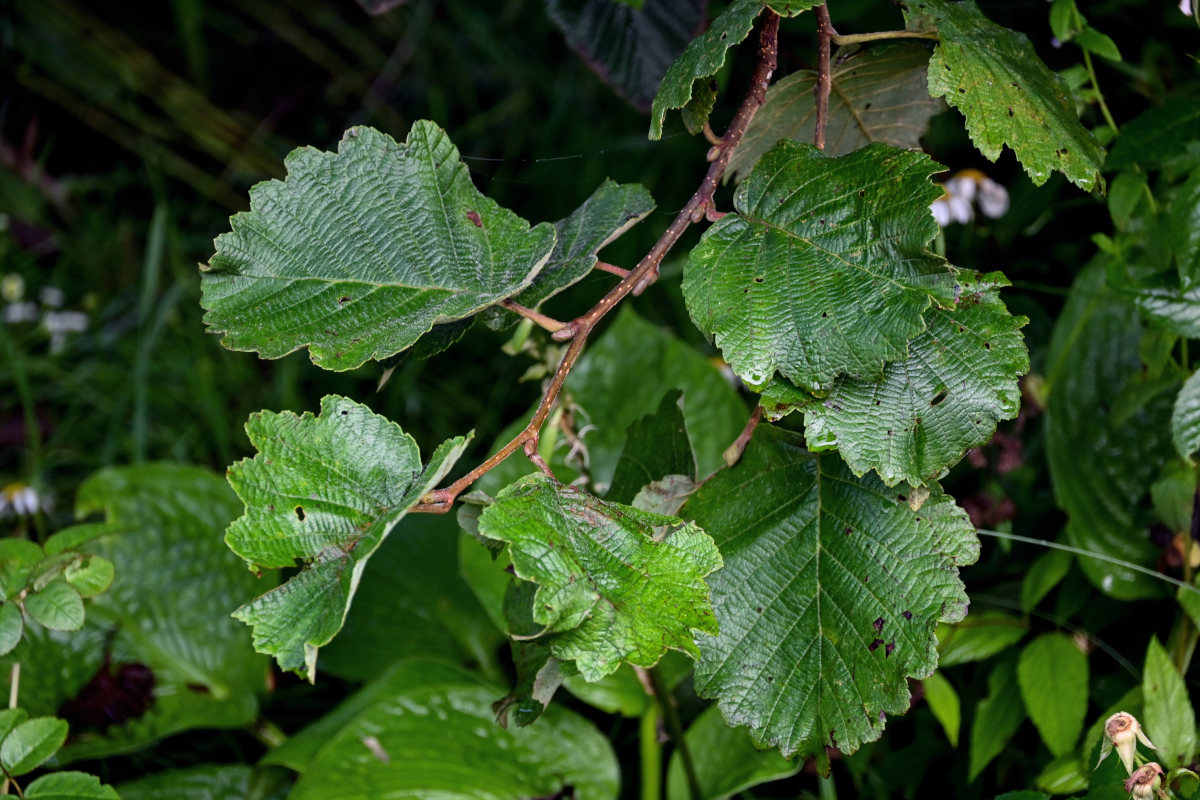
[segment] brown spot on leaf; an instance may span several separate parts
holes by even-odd
[[[473,211],[467,211],[466,214],[467,218],[478,228],[482,228],[482,222],[480,216],[477,212]]]

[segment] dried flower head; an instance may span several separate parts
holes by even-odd
[[[1100,756],[1101,763],[1115,747],[1128,773],[1133,774],[1137,740],[1152,750],[1156,749],[1142,730],[1139,721],[1128,712],[1119,712],[1109,717],[1105,723],[1105,735]]]
[[[1153,797],[1155,792],[1161,785],[1161,777],[1164,771],[1160,765],[1154,762],[1148,762],[1131,773],[1130,777],[1124,782],[1124,788],[1131,796],[1140,800],[1146,800]]]

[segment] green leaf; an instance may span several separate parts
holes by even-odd
[[[1029,369],[1028,353],[1019,330],[1028,320],[1023,317],[1012,317],[997,296],[996,287],[1007,284],[998,273],[961,283],[962,299],[954,308],[931,308],[926,314],[927,329],[910,342],[908,357],[885,365],[882,382],[848,378],[839,379],[823,402],[811,404],[805,413],[805,434],[811,442],[835,443],[845,461],[859,475],[873,468],[889,487],[903,481],[920,486],[959,461],[968,450],[990,442],[998,421],[1016,417],[1022,397],[1017,378]]]
[[[1107,759],[1091,772],[1090,779],[1090,789],[1082,800],[1128,800],[1130,794],[1124,790],[1124,781],[1128,776],[1119,758],[1112,757]]]
[[[693,98],[695,92],[724,66],[727,49],[743,41],[750,33],[755,20],[765,5],[786,16],[796,15],[819,4],[813,0],[735,0],[709,26],[705,32],[689,43],[681,55],[666,72],[653,99],[649,139],[656,140],[661,137],[663,123],[668,110],[685,108]],[[689,129],[691,133],[698,133],[708,114],[695,114]]]
[[[855,478],[835,455],[811,455],[797,436],[762,424],[737,465],[710,478],[681,512],[709,532],[721,549],[726,566],[710,578],[720,634],[701,638],[695,681],[700,696],[717,698],[726,719],[733,725],[749,725],[756,744],[778,746],[784,754],[824,759],[827,745],[851,754],[861,743],[879,738],[885,713],[905,713],[910,699],[906,677],[928,677],[936,665],[934,628],[939,621],[958,621],[966,613],[966,597],[956,570],[978,557],[978,541],[966,516],[935,484],[918,512],[874,478]]]
[[[623,451],[617,465],[611,486],[605,497],[607,501],[631,504],[643,488],[670,475],[681,475],[695,480],[696,474],[695,460],[688,437],[683,408],[684,399],[680,390],[671,390],[665,394],[656,412],[645,416],[630,426]]]
[[[92,775],[80,772],[67,771],[48,774],[38,778],[25,788],[24,797],[28,800],[121,800],[115,790],[110,786],[101,783],[99,779]]]
[[[629,506],[601,501],[573,487],[562,486],[539,474],[522,480],[500,493],[478,521],[481,534],[507,542],[517,577],[539,585],[533,605],[533,619],[548,635],[552,653],[561,660],[573,661],[585,679],[596,680],[616,670],[622,660],[643,667],[653,666],[669,648],[697,655],[692,631],[717,632],[705,577],[721,566],[721,558],[711,539],[699,528],[672,517],[650,514]]]
[[[1164,781],[1174,791],[1186,797],[1192,797],[1200,787],[1200,775],[1186,768],[1180,767],[1169,772]]]
[[[1200,280],[1200,168],[1195,168],[1179,191],[1171,205],[1170,218],[1173,249],[1178,265],[1178,269],[1183,285],[1190,286]]]
[[[52,630],[61,631],[77,631],[83,626],[85,615],[83,602],[80,594],[64,580],[53,580],[40,591],[26,596],[24,603],[25,612],[40,624]]]
[[[747,789],[796,774],[804,764],[801,759],[785,760],[778,752],[758,750],[744,730],[728,727],[716,706],[710,706],[696,718],[685,734],[686,743],[695,766],[702,797],[708,800],[718,800],[731,797]],[[667,773],[667,800],[692,800],[680,752],[677,748],[672,754]]]
[[[940,39],[929,65],[929,94],[934,97],[945,97],[948,103],[963,113],[972,142],[990,161],[996,161],[1004,145],[1009,146],[1035,185],[1041,186],[1055,169],[1062,172],[1070,181],[1086,191],[1103,191],[1104,183],[1099,171],[1106,155],[1096,140],[1078,121],[1074,104],[1064,81],[1052,73],[1038,57],[1026,36],[997,25],[983,15],[973,0],[956,3],[939,0],[908,1],[906,15],[911,29],[936,29]]]
[[[281,667],[315,678],[317,651],[340,631],[369,557],[414,504],[443,478],[469,441],[461,436],[440,445],[423,471],[417,443],[398,426],[357,403],[333,394],[322,399],[320,415],[264,412],[252,415],[245,428],[259,455],[232,465],[228,480],[245,505],[246,513],[229,528],[225,543],[254,569],[291,567],[298,559],[305,566],[286,583],[236,610],[233,616],[253,627],[255,649],[276,657]]]
[[[1078,30],[1076,20],[1079,15],[1075,0],[1053,0],[1049,14],[1049,22],[1053,35],[1062,42],[1068,42]]]
[[[1108,203],[1110,215],[1117,230],[1124,230],[1129,224],[1147,191],[1147,177],[1144,173],[1131,170],[1126,170],[1117,174],[1109,184]]]
[[[885,362],[907,356],[908,342],[926,328],[922,316],[934,297],[943,305],[953,304],[953,281],[946,263],[925,248],[938,231],[928,205],[942,193],[927,177],[940,168],[925,155],[876,144],[834,160],[813,147],[788,140],[766,153],[735,194],[736,214],[727,215],[707,230],[684,268],[683,292],[690,314],[701,331],[714,338],[726,360],[749,385],[763,385],[777,371],[804,390],[828,392],[839,375],[879,380]]]
[[[1026,714],[1018,687],[1016,669],[1012,660],[1005,660],[996,664],[988,678],[988,696],[977,703],[970,736],[968,781],[973,781],[982,771],[1004,748],[1025,719]]]
[[[1018,680],[1025,708],[1047,746],[1056,757],[1061,757],[1072,751],[1083,730],[1088,701],[1088,660],[1069,636],[1059,633],[1046,633],[1036,638],[1023,648],[1018,664]]]
[[[961,723],[961,709],[959,697],[950,681],[939,671],[927,677],[923,682],[925,697],[931,711],[942,727],[951,746],[957,748]]]
[[[1147,736],[1153,741],[1162,764],[1167,771],[1190,764],[1195,757],[1197,747],[1195,714],[1184,682],[1173,662],[1156,638],[1152,638],[1148,646],[1143,676],[1144,714],[1142,721]]]
[[[231,218],[232,232],[216,238],[216,253],[201,278],[206,325],[232,350],[255,350],[266,358],[276,358],[308,345],[314,364],[338,371],[355,368],[370,359],[382,359],[411,346],[435,324],[467,317],[528,287],[551,254],[556,236],[550,224],[530,228],[527,222],[478,192],[454,145],[437,125],[423,121],[415,123],[404,145],[371,128],[351,128],[334,154],[303,147],[287,157],[288,179],[261,183],[251,190],[251,211]]]
[[[0,741],[7,737],[16,726],[23,722],[29,717],[25,709],[17,708],[0,709]]]
[[[618,765],[608,742],[588,721],[562,708],[552,705],[538,724],[523,728],[496,726],[491,706],[499,690],[464,672],[432,662],[401,661],[371,684],[268,755],[267,762],[286,764],[303,773],[289,797],[293,800],[336,797],[340,800],[373,800],[379,797],[484,797],[502,800],[552,796],[572,785],[579,800],[606,800],[617,796],[619,781]]]
[[[892,45],[885,44],[856,52],[844,58],[840,56],[830,68],[831,92],[828,111],[825,154],[839,157],[876,141],[908,149],[919,149],[919,139],[927,129],[930,118],[945,108],[943,103],[930,97],[927,87],[927,70],[930,52],[924,44],[905,42]],[[731,157],[727,171],[742,180],[764,153],[785,137],[804,144],[813,140],[815,120],[814,88],[817,72],[802,69],[771,85],[767,92],[765,103],[754,116],[741,142]]]
[[[500,674],[495,652],[504,639],[459,573],[457,523],[452,515],[419,514],[405,519],[402,535],[389,536],[374,554],[354,596],[354,603],[338,636],[320,652],[319,669],[342,679],[362,682],[372,679],[399,658],[419,656],[444,659],[451,663],[480,665],[487,674]]]
[[[1184,289],[1173,280],[1169,280],[1164,276],[1156,276],[1125,289],[1123,293],[1132,299],[1147,318],[1186,338],[1200,338],[1200,283]]]
[[[55,762],[130,752],[157,740],[194,728],[242,728],[258,717],[257,694],[265,690],[268,661],[254,652],[243,627],[228,615],[231,608],[253,597],[270,579],[256,579],[224,545],[221,535],[241,507],[223,477],[196,467],[153,462],[135,467],[102,470],[85,481],[76,498],[76,514],[81,517],[103,511],[116,533],[90,541],[89,550],[115,564],[116,577],[108,591],[88,603],[87,621],[80,632],[59,635],[27,620],[24,640],[2,663],[0,674],[7,676],[10,662],[21,662],[20,692],[22,705],[37,715],[57,713],[92,680],[116,681],[127,667],[142,680],[153,679],[152,699],[143,714],[135,710],[101,730],[63,713],[72,722],[73,736]]]
[[[111,561],[98,556],[84,555],[81,561],[73,564],[64,570],[64,580],[84,598],[92,598],[106,591],[113,582],[115,575],[115,568]]]
[[[598,252],[646,217],[656,207],[653,199],[645,188],[638,184],[617,184],[607,179],[588,199],[570,215],[554,224],[557,235],[554,249],[548,261],[535,278],[531,286],[512,299],[527,308],[536,308],[559,292],[584,278],[595,266]],[[516,314],[494,306],[483,317],[490,327],[502,329],[516,323],[520,319]]]
[[[643,113],[650,110],[652,99],[666,71],[704,24],[706,4],[703,0],[589,0],[585,2],[562,0],[547,0],[546,12],[572,48],[614,91]]]
[[[1115,170],[1137,165],[1145,169],[1154,169],[1171,164],[1188,156],[1190,143],[1200,140],[1200,98],[1183,95],[1177,95],[1167,99],[1161,106],[1147,110],[1123,126],[1105,164],[1105,170]]]
[[[956,625],[940,625],[937,631],[940,667],[946,667],[984,660],[1009,649],[1023,638],[1028,631],[1029,626],[1027,621],[1015,616],[998,612],[972,613],[966,620]]]
[[[1035,785],[1053,795],[1066,795],[1075,794],[1086,790],[1089,784],[1087,767],[1080,759],[1077,753],[1070,753],[1057,758],[1046,766],[1035,779]]]
[[[1022,581],[1021,594],[1021,608],[1027,612],[1032,609],[1056,586],[1061,582],[1069,570],[1073,559],[1070,554],[1061,550],[1049,550],[1037,558],[1029,568]]]
[[[1090,27],[1083,27],[1073,38],[1074,43],[1084,49],[1103,57],[1116,61],[1122,61],[1121,55],[1114,41],[1108,36]]]
[[[1185,381],[1176,398],[1171,421],[1172,437],[1176,450],[1182,458],[1191,463],[1193,454],[1200,448],[1200,371],[1192,375]]]
[[[24,630],[23,617],[20,609],[15,603],[9,602],[0,606],[0,656],[6,655],[14,649],[20,641]]]
[[[92,522],[78,524],[58,531],[46,539],[44,547],[46,556],[55,556],[77,548],[95,539],[121,532],[119,528],[107,522]]]
[[[150,774],[119,784],[120,800],[246,800],[250,795],[254,770],[247,765],[204,765],[193,767],[167,770]]]
[[[1139,507],[1161,464],[1172,457],[1167,432],[1169,411],[1162,400],[1149,402],[1118,426],[1106,415],[1125,382],[1142,371],[1138,352],[1143,330],[1136,308],[1106,287],[1103,267],[1095,263],[1082,271],[1056,324],[1047,359],[1046,453],[1056,499],[1069,518],[1065,531],[1069,544],[1087,551],[1146,566],[1152,565],[1160,552],[1147,539]],[[1086,577],[1108,595],[1121,599],[1158,596],[1162,587],[1147,576],[1108,561],[1078,556],[1078,562]]]
[[[34,566],[45,557],[42,548],[29,540],[16,538],[2,538],[0,542],[0,587],[5,599],[14,598],[25,588]]]
[[[684,397],[684,415],[697,464],[697,475],[706,475],[725,465],[721,454],[743,428],[748,414],[744,403],[719,370],[700,353],[671,334],[639,317],[627,306],[603,335],[589,346],[571,371],[564,388],[595,428],[583,439],[590,457],[589,471],[598,492],[610,485],[630,426],[655,408],[669,389],[681,389]],[[507,478],[509,482],[530,471],[527,463],[520,472]]]
[[[62,747],[68,732],[68,723],[60,719],[49,717],[39,717],[19,723],[4,739],[0,747],[0,762],[6,775],[21,776],[37,768]]]

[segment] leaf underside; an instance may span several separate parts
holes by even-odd
[[[501,492],[478,520],[481,534],[508,543],[517,578],[538,584],[531,617],[548,639],[552,653],[562,661],[573,661],[585,679],[594,681],[616,670],[623,660],[644,667],[656,664],[668,648],[696,654],[693,631],[716,632],[705,576],[719,568],[722,561],[710,537],[692,523],[597,499],[574,487],[563,486],[542,475],[531,475]]]
[[[239,608],[233,615],[253,627],[256,650],[276,656],[281,668],[299,671],[314,680],[317,649],[330,641],[341,628],[366,562],[411,507],[443,477],[466,446],[467,438],[457,437],[440,446],[424,469],[416,442],[395,424],[346,398],[331,395],[322,399],[320,415],[264,412],[252,415],[245,428],[259,455],[232,465],[228,479],[245,505],[245,514],[233,523],[226,534],[226,544],[255,570],[303,565],[302,570],[281,586]]]
[[[765,155],[734,195],[737,214],[729,214],[709,229],[692,252],[684,271],[683,292],[692,320],[713,339],[737,374],[750,385],[764,385],[777,371],[802,389],[826,394],[840,375],[879,381],[885,362],[907,356],[909,341],[925,329],[923,314],[933,299],[946,306],[954,304],[953,270],[925,247],[938,232],[928,206],[942,193],[927,178],[940,167],[923,154],[876,144],[833,160],[812,146],[784,140]]]
[[[699,639],[701,657],[696,670],[696,689],[701,696],[716,698],[727,721],[748,727],[757,745],[778,747],[785,756],[817,757],[827,771],[826,746],[835,746],[847,754],[880,736],[886,713],[903,713],[909,706],[908,677],[928,677],[937,664],[935,627],[939,621],[957,621],[966,614],[967,598],[956,570],[978,558],[978,539],[964,512],[936,486],[916,512],[903,497],[871,477],[856,479],[835,455],[809,453],[796,435],[761,424],[739,464],[709,480],[681,511],[711,533],[722,553],[725,567],[710,578],[720,634]]]
[[[531,228],[527,222],[478,192],[446,133],[430,122],[415,123],[404,145],[371,128],[353,128],[346,133],[336,154],[301,147],[287,157],[287,179],[260,183],[251,190],[251,210],[231,218],[232,231],[216,238],[216,252],[201,277],[205,323],[230,349],[258,351],[264,358],[277,358],[307,345],[316,365],[341,372],[409,348],[434,325],[468,317],[527,288],[550,256],[556,235],[546,222]]]
[[[929,64],[929,94],[934,97],[943,97],[963,114],[972,143],[990,160],[996,161],[1004,145],[1009,146],[1035,185],[1042,185],[1056,169],[1083,190],[1104,192],[1104,181],[1099,172],[1106,155],[1093,135],[1079,123],[1066,83],[1048,69],[1038,57],[1026,36],[997,25],[983,15],[973,0],[954,3],[946,0],[906,0],[906,15],[910,29],[937,29],[940,41]]]
[[[941,101],[930,97],[926,86],[930,49],[922,44],[907,42],[864,49],[836,61],[830,72],[831,86],[824,153],[838,157],[876,141],[908,149],[919,149],[919,138],[928,128],[929,119],[945,107]],[[768,89],[765,103],[754,116],[741,142],[731,157],[727,172],[741,180],[747,175],[761,155],[785,137],[800,142],[812,142],[815,122],[814,88],[817,74],[810,70],[801,70],[782,79]]]

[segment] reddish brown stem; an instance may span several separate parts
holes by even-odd
[[[732,466],[740,460],[747,446],[752,438],[753,434],[763,415],[763,407],[759,405],[754,409],[743,430],[735,440],[723,453],[723,459],[727,466]]]
[[[501,301],[501,306],[511,311],[532,321],[540,327],[552,333],[556,332],[564,327],[564,323],[553,319],[534,310],[521,305],[509,299]]]
[[[570,342],[533,416],[522,431],[490,458],[446,488],[431,491],[411,511],[419,512],[446,513],[460,493],[510,455],[531,441],[536,443],[539,431],[551,412],[572,367],[582,352],[589,336],[599,321],[630,293],[637,294],[656,279],[660,263],[690,225],[704,218],[731,156],[757,110],[765,101],[765,94],[777,61],[779,16],[768,9],[760,32],[758,62],[746,95],[719,144],[714,148],[717,152],[700,186],[651,249],[631,271],[586,313],[565,324],[553,334],[552,338]]]
[[[595,265],[596,269],[624,278],[629,274],[629,270],[624,269],[608,263],[598,260]]]
[[[816,97],[816,115],[814,137],[814,144],[821,150],[825,150],[829,100],[831,89],[831,66],[830,62],[831,42],[836,33],[831,22],[827,6],[823,4],[816,8],[818,43],[818,74],[814,90]]]

